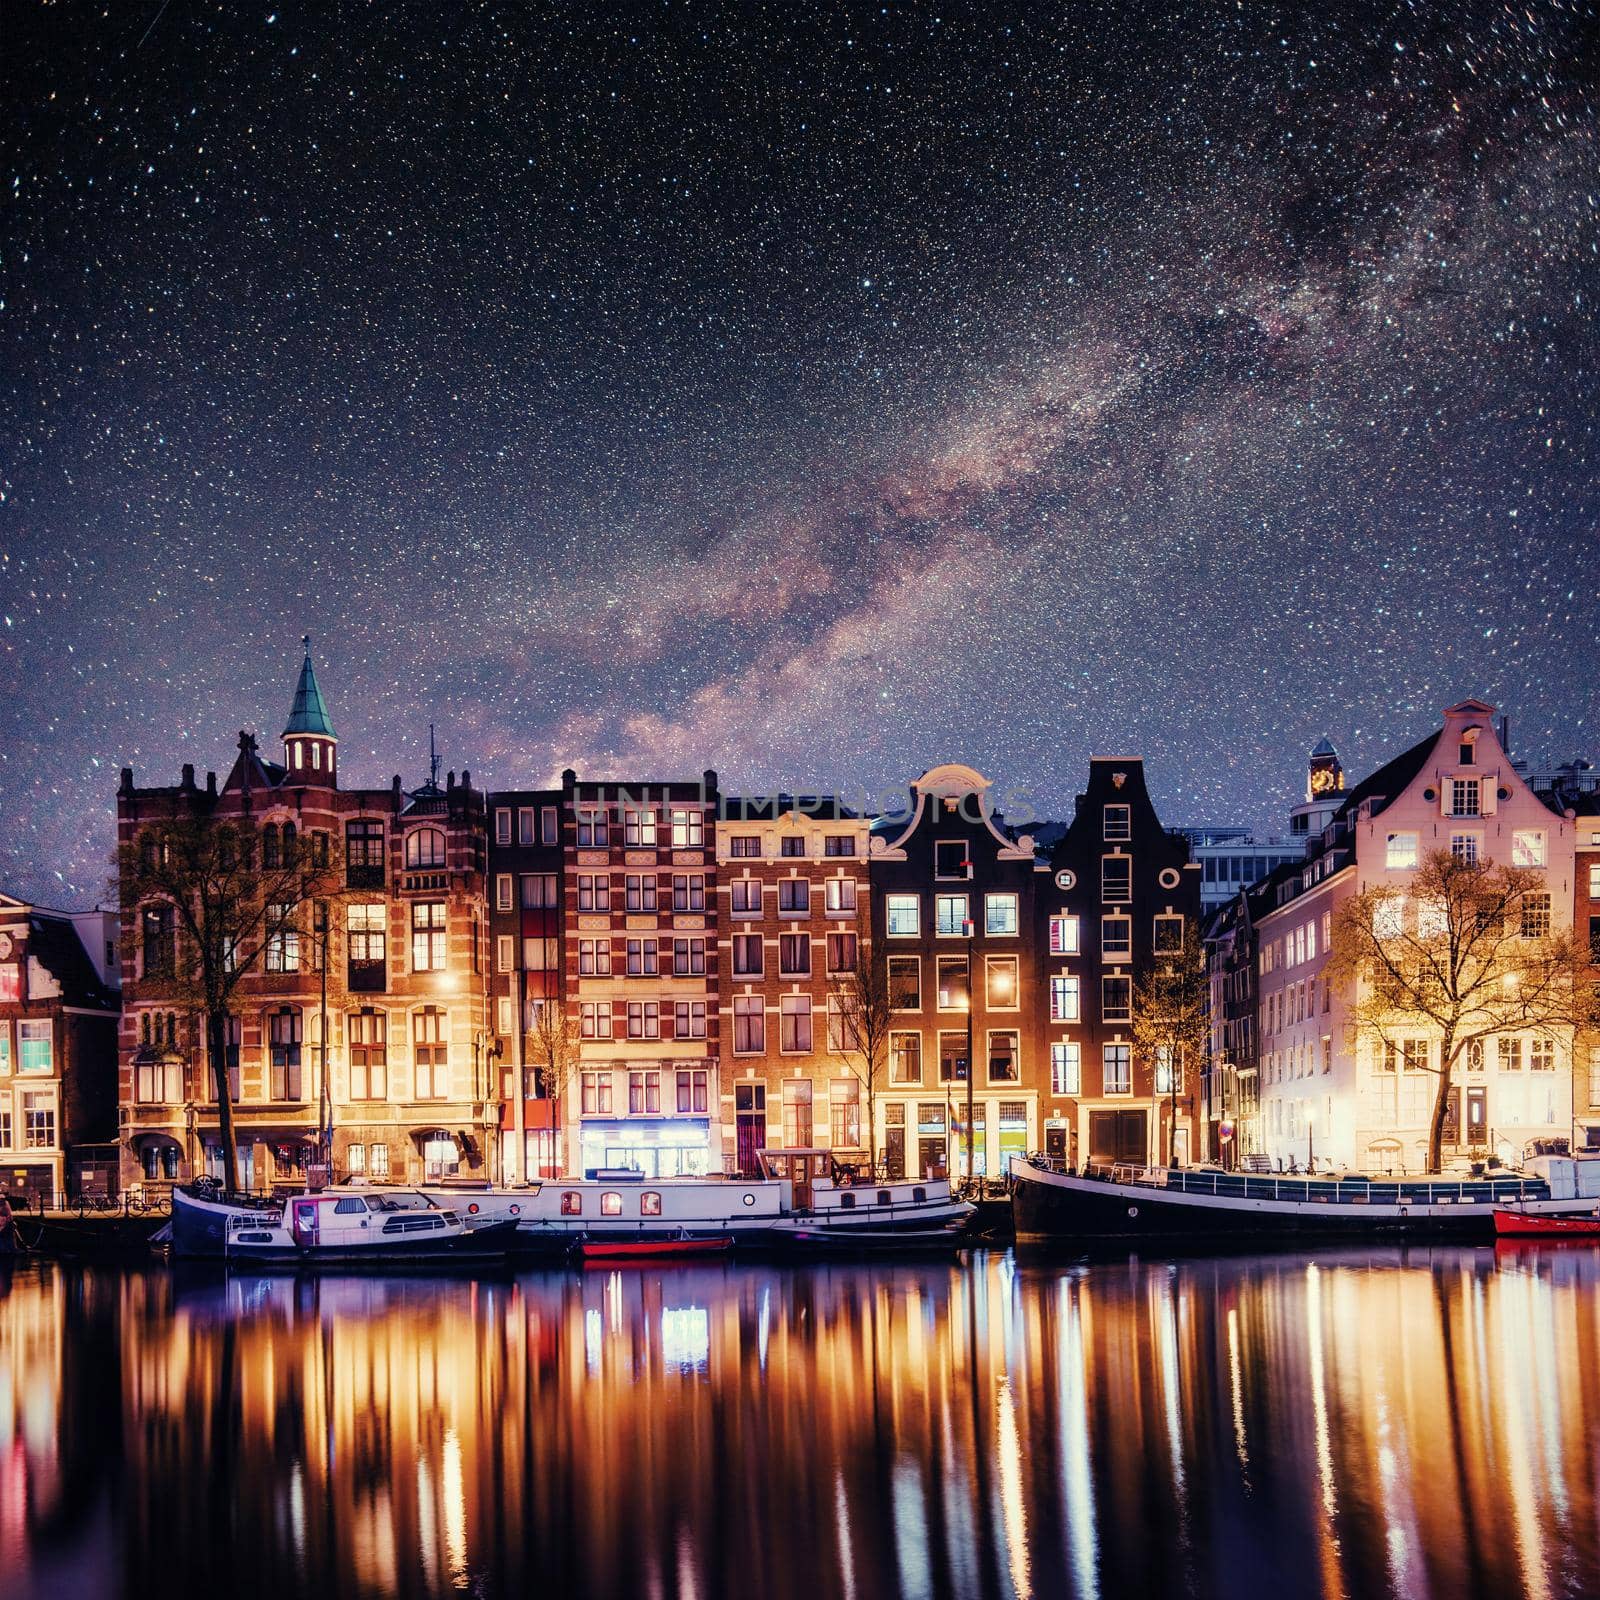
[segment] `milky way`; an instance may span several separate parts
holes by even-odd
[[[1281,823],[1311,742],[1327,732],[1357,773],[1426,731],[1444,703],[1474,693],[1503,705],[1522,753],[1598,755],[1596,463],[1600,209],[1592,7],[1061,7],[615,6],[133,3],[5,5],[0,405],[0,889],[77,905],[103,892],[117,768],[172,782],[180,761],[225,768],[239,727],[277,736],[309,630],[352,783],[421,778],[431,720],[447,764],[506,785],[579,770],[660,778],[718,768],[725,786],[899,785],[937,760],[968,760],[1048,815],[1067,811],[1091,753],[1143,754],[1167,821]]]

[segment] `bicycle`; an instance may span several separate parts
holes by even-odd
[[[116,1196],[103,1191],[87,1191],[78,1193],[73,1204],[80,1219],[89,1213],[112,1213],[120,1209]]]
[[[127,1207],[130,1214],[163,1216],[170,1214],[171,1205],[169,1197],[141,1189],[130,1191],[127,1200]]]

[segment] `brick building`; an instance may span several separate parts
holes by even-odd
[[[1164,1067],[1142,1058],[1132,1043],[1134,984],[1160,953],[1181,950],[1186,929],[1197,926],[1200,909],[1200,867],[1189,859],[1188,841],[1164,828],[1148,795],[1142,758],[1092,758],[1087,789],[1077,797],[1074,818],[1050,853],[1047,877],[1037,896],[1037,938],[1043,973],[1044,1044],[1049,1060],[1044,1141],[1047,1152],[1071,1163],[1164,1162],[1173,1105]],[[1191,1160],[1196,1147],[1200,1063],[1192,1063],[1180,1077],[1174,1147],[1179,1162]]]
[[[256,1189],[301,1183],[320,1160],[330,1123],[332,1173],[410,1180],[486,1172],[486,1147],[500,1120],[487,1056],[483,801],[466,774],[406,792],[398,775],[387,789],[341,788],[337,739],[315,675],[308,642],[278,763],[262,757],[255,736],[242,731],[236,758],[220,788],[213,772],[202,789],[187,765],[177,786],[139,787],[125,768],[117,799],[118,843],[134,846],[146,826],[173,818],[236,822],[257,829],[263,862],[299,849],[338,868],[337,890],[295,911],[239,984],[229,1022],[229,1065],[241,1183]],[[217,1106],[193,996],[178,977],[180,931],[171,907],[122,896],[120,950],[124,984],[118,1099],[125,1177],[167,1182],[221,1169]]]
[[[760,1148],[826,1145],[838,1150],[866,1151],[866,1100],[860,1058],[845,1054],[839,989],[869,939],[868,822],[829,797],[725,798],[717,836],[717,893],[722,932],[718,942],[719,991],[725,1010],[721,1030],[723,1128],[734,1140],[727,1152],[736,1171],[752,1174]]]
[[[970,767],[950,763],[930,769],[911,786],[909,809],[874,824],[870,865],[873,934],[881,940],[896,1006],[886,1083],[879,1097],[879,1146],[893,1175],[965,1170],[969,1061],[972,1067],[974,1169],[979,1174],[1002,1174],[1009,1156],[1038,1148],[1047,1079],[1044,1063],[1036,951],[1036,898],[1044,879],[1030,839],[1012,840],[992,811],[990,781]]]
[[[500,1154],[497,1177],[512,1183],[560,1173],[554,1098],[548,1094],[539,1069],[537,1014],[546,1005],[564,1006],[564,893],[566,857],[563,845],[564,796],[561,790],[500,791],[489,795],[488,912],[492,958],[490,1023],[500,1081]]]
[[[23,1194],[35,1205],[53,1205],[86,1188],[112,1191],[116,1124],[118,979],[115,914],[101,911],[70,913],[49,910],[0,894],[0,1191],[14,1199]]]
[[[624,1166],[662,1177],[724,1170],[724,1141],[717,1077],[719,1056],[717,842],[717,774],[707,771],[700,783],[582,783],[570,769],[562,774],[560,826],[562,842],[562,964],[568,1021],[576,1036],[581,1067],[558,1108],[563,1170],[588,1173]]]

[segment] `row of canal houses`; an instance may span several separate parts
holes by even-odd
[[[484,793],[467,774],[417,788],[351,789],[340,782],[338,741],[307,650],[278,761],[265,758],[248,732],[226,777],[141,788],[125,770],[118,798],[119,842],[137,849],[142,830],[173,816],[251,817],[264,836],[344,864],[338,898],[308,906],[243,983],[228,1046],[243,1180],[255,1187],[302,1182],[330,1147],[333,1176],[522,1178],[627,1165],[654,1175],[751,1171],[763,1146],[875,1149],[894,1172],[964,1171],[970,1061],[973,1167],[998,1174],[1008,1156],[1046,1147],[1063,1159],[1146,1159],[1168,1145],[1173,1099],[1131,1045],[1132,975],[1199,917],[1198,870],[1154,813],[1139,759],[1094,760],[1073,820],[1045,846],[996,814],[989,780],[965,765],[939,765],[915,780],[899,813],[869,818],[829,797],[728,795],[711,771],[692,781],[593,782],[569,770],[551,789]],[[161,1183],[220,1168],[217,1113],[196,1018],[174,1001],[175,923],[168,906],[124,903],[119,933],[123,992],[117,1134],[127,1179]],[[861,955],[881,950],[895,1008],[883,1069],[869,1090],[845,1041],[840,993]],[[550,1083],[548,1007],[564,1018],[571,1070]],[[1177,1101],[1179,1155],[1193,1148],[1196,1080]]]
[[[1294,822],[1308,853],[1224,906],[1210,924],[1213,1049],[1172,1084],[1133,1045],[1134,981],[1159,952],[1177,949],[1200,916],[1199,868],[1154,812],[1139,758],[1095,758],[1069,823],[1013,828],[996,809],[991,782],[966,765],[938,765],[912,782],[902,807],[873,817],[827,796],[727,794],[712,771],[690,781],[595,782],[568,770],[552,788],[486,793],[465,773],[418,787],[350,788],[341,783],[338,741],[307,649],[278,760],[244,732],[226,777],[141,788],[125,769],[116,806],[121,846],[172,817],[250,818],[270,852],[299,848],[338,867],[337,893],[299,908],[240,985],[226,1045],[243,1181],[255,1188],[301,1184],[328,1160],[336,1177],[518,1179],[623,1166],[658,1175],[751,1171],[763,1146],[875,1150],[892,1172],[964,1171],[969,1097],[975,1170],[996,1175],[1009,1156],[1042,1149],[1063,1162],[1176,1159],[1416,1168],[1430,1077],[1375,1059],[1347,1035],[1344,998],[1319,981],[1340,897],[1442,844],[1542,866],[1556,926],[1583,917],[1600,944],[1600,831],[1592,801],[1535,794],[1509,760],[1487,706],[1470,700],[1447,710],[1443,727],[1348,792],[1331,746],[1318,747]],[[171,907],[124,896],[121,912],[67,916],[0,900],[0,1161],[6,1189],[51,1194],[221,1172],[217,1109],[197,1020],[175,980],[180,932]],[[1583,1071],[1532,1037],[1480,1064],[1458,1095],[1451,1145],[1519,1152],[1525,1138],[1600,1129],[1600,1058]],[[894,1006],[884,1067],[868,1092],[846,1040],[841,992],[864,952],[881,954]],[[553,1085],[544,1065],[554,1031],[567,1057]]]

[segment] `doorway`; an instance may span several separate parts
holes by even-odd
[[[1143,1110],[1092,1110],[1089,1117],[1089,1162],[1098,1165],[1145,1165],[1148,1155],[1147,1113]]]
[[[735,1084],[736,1128],[736,1158],[738,1171],[742,1176],[753,1177],[759,1175],[758,1153],[766,1148],[766,1085],[759,1083],[745,1082]]]

